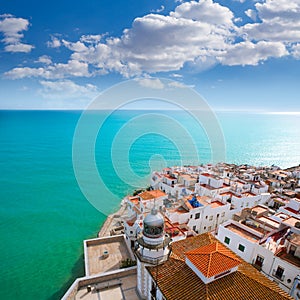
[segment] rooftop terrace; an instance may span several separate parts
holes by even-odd
[[[125,241],[123,235],[119,235],[117,236],[88,240],[84,241],[85,245],[85,259],[86,257],[85,266],[87,275],[92,275],[114,270],[116,270],[120,268],[121,261],[132,257],[128,249]]]

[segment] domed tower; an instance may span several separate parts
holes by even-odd
[[[150,266],[157,265],[167,260],[171,250],[169,245],[171,240],[169,235],[165,233],[164,228],[164,219],[162,215],[158,212],[156,208],[151,209],[151,213],[146,216],[143,222],[143,229],[142,233],[138,236],[137,241],[136,249],[135,253],[137,257],[137,284],[138,290],[142,297],[147,297],[149,292],[149,288],[148,281],[149,283],[148,273],[145,269],[146,266]]]

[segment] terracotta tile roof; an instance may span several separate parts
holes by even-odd
[[[154,190],[150,191],[145,191],[138,195],[144,200],[148,200],[161,197],[166,195],[165,193],[159,190]]]
[[[206,233],[200,235],[176,242],[172,242],[172,252],[169,259],[164,263],[160,265],[151,267],[146,267],[152,277],[157,283],[158,287],[166,299],[171,300],[248,300],[273,300],[294,299],[279,288],[277,284],[271,281],[249,264],[241,260],[238,270],[205,285],[198,276],[187,265],[184,260],[185,256],[184,253],[189,252],[196,248],[208,246],[218,241],[211,235]],[[231,251],[227,249],[230,253],[229,255],[237,259],[239,258]]]
[[[186,253],[186,256],[193,264],[205,277],[209,278],[211,277],[229,270],[239,265],[242,262],[233,255],[231,251],[220,243],[218,242],[213,242],[213,243],[197,248]]]

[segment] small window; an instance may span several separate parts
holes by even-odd
[[[194,215],[190,215],[190,218],[194,217],[192,216]]]
[[[291,245],[289,250],[289,254],[293,255],[294,257],[297,248],[293,245]]]
[[[193,226],[193,231],[196,231],[196,226],[197,225]]]
[[[225,243],[229,245],[230,241],[230,238],[229,237],[225,237],[224,242]]]
[[[208,229],[208,231],[211,231],[212,230],[212,226],[209,226]]]
[[[133,234],[133,231],[130,231],[130,234]]]
[[[247,202],[246,205],[246,207],[249,207],[249,202]]]
[[[283,278],[284,269],[282,267],[278,266],[276,271],[275,274],[276,277],[282,280]]]
[[[210,216],[209,219],[209,221],[212,221],[213,220],[213,216]]]
[[[205,225],[203,229],[206,230],[206,226]]]
[[[199,219],[200,217],[200,213],[196,213],[195,215],[195,219]]]
[[[239,250],[242,252],[244,252],[245,248],[245,246],[241,244],[239,244],[238,249]]]
[[[264,260],[264,258],[262,256],[258,255],[257,255],[255,263],[256,266],[262,267]]]
[[[204,218],[207,219],[209,217],[207,216]]]

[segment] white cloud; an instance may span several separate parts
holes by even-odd
[[[215,3],[211,0],[203,0],[199,2],[196,1],[186,2],[176,7],[175,11],[170,13],[171,16],[178,18],[184,18],[202,22],[204,23],[213,24],[217,26],[233,26],[232,19],[233,21],[233,13],[228,8],[217,3]]]
[[[72,98],[70,99],[78,98],[91,99],[98,95],[99,92],[96,86],[89,84],[83,85],[79,85],[74,82],[70,80],[51,81],[41,80],[40,83],[43,87],[40,93],[43,97],[50,99],[63,99]]]
[[[162,4],[161,7],[157,9],[153,10],[150,11],[152,12],[159,13],[163,11],[164,11],[165,8]]]
[[[54,48],[64,46],[72,52],[67,63],[52,63],[51,60],[43,59],[45,66],[38,68],[16,68],[9,71],[4,75],[14,79],[28,77],[40,77],[46,79],[60,79],[72,77],[86,77],[116,72],[126,77],[139,76],[161,72],[175,72],[187,67],[198,73],[212,67],[217,64],[232,65],[256,65],[272,57],[278,58],[292,53],[297,59],[299,50],[295,45],[300,42],[300,0],[290,2],[286,0],[268,0],[254,4],[256,9],[249,9],[244,13],[255,21],[241,26],[236,25],[237,20],[230,9],[210,0],[202,0],[181,3],[168,15],[163,15],[152,13],[135,19],[130,28],[124,30],[122,35],[118,37],[110,37],[105,34],[101,35],[83,35],[76,41],[71,41],[53,36],[47,46]],[[147,77],[144,84],[154,84]]]
[[[168,84],[169,87],[180,88],[186,88],[188,87],[184,84],[180,82],[177,81],[173,81]]]
[[[256,21],[257,17],[257,11],[250,9],[249,9],[245,11],[245,14],[254,21]]]
[[[296,43],[298,44],[293,45],[292,50],[292,54],[296,59],[300,59],[300,43]]]
[[[16,43],[14,44],[10,44],[5,46],[5,48],[4,48],[6,52],[23,52],[27,53],[31,51],[34,47],[34,46],[28,44],[20,43]]]
[[[47,79],[58,79],[68,77],[90,77],[91,75],[89,72],[87,63],[74,60],[69,60],[66,64],[60,63],[53,64],[42,67],[37,68],[23,67],[18,67],[13,69],[9,71],[4,74],[7,78],[15,79],[19,79],[27,77],[39,77]]]
[[[27,44],[21,42],[21,40],[24,36],[22,32],[28,30],[29,25],[29,21],[25,19],[21,18],[17,18],[9,14],[4,14],[0,16],[0,32],[2,32],[4,37],[1,41],[6,45],[4,49],[7,52],[24,52],[26,53],[31,51],[35,46]]]
[[[51,41],[49,41],[47,42],[47,46],[50,48],[59,48],[61,46],[61,42],[57,37],[53,36],[51,36]]]
[[[289,1],[289,0],[267,0],[262,3],[256,3],[255,6],[257,11],[257,15],[261,22],[252,24],[247,24],[240,29],[243,32],[247,34],[249,39],[257,41],[261,40],[286,42],[287,43],[300,41],[300,0]]]
[[[63,45],[70,50],[76,52],[86,52],[88,49],[84,43],[80,41],[74,42],[76,43],[69,42],[63,39],[62,42]]]
[[[39,63],[45,64],[48,65],[52,64],[52,61],[50,57],[46,55],[42,55],[44,56],[40,56],[36,62]]]
[[[171,77],[178,78],[180,78],[184,77],[180,74],[174,73],[170,75]]]
[[[225,54],[224,54],[219,58],[222,64],[231,66],[236,65],[256,65],[261,62],[266,60],[271,57],[281,57],[287,55],[287,51],[283,43],[277,42],[269,42],[261,41],[256,44],[249,41],[245,41],[247,42],[242,42],[238,44],[232,45]]]
[[[81,35],[80,41],[86,43],[91,43],[91,44],[100,42],[100,41],[104,35],[83,35],[82,37]]]
[[[76,43],[65,43],[65,46],[75,51],[70,58],[80,61],[86,62],[101,70],[109,72],[115,71],[126,77],[148,73],[175,71],[181,69],[186,63],[199,62],[201,57],[209,57],[214,56],[225,49],[226,45],[233,37],[234,26],[232,22],[233,15],[228,8],[223,7],[218,4],[214,4],[211,0],[207,0],[202,3],[194,2],[190,6],[185,3],[180,5],[174,12],[167,16],[156,14],[150,14],[140,18],[135,19],[130,29],[125,29],[121,38],[107,38],[105,42],[99,43],[94,46],[84,47],[80,44]],[[193,14],[197,15],[197,20],[188,18],[188,14]]]
[[[140,85],[144,87],[155,89],[162,89],[164,88],[164,84],[157,78],[137,78],[139,79],[135,79],[139,84]]]

